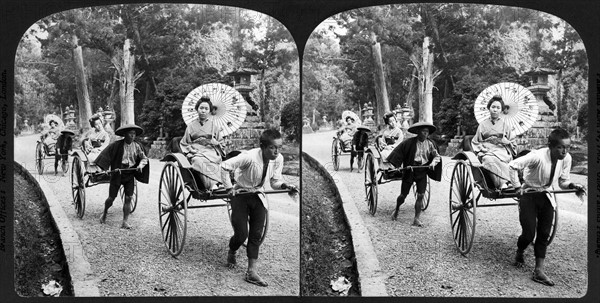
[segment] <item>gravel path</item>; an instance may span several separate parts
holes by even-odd
[[[442,182],[431,182],[431,204],[421,217],[426,226],[421,228],[411,226],[414,213],[414,200],[412,193],[400,210],[397,222],[390,219],[399,190],[400,181],[379,186],[377,213],[373,217],[369,214],[365,200],[363,173],[349,172],[349,156],[341,157],[339,172],[334,172],[331,165],[326,164],[331,161],[330,146],[333,133],[317,133],[303,136],[304,142],[313,142],[303,145],[303,150],[324,162],[337,181],[345,183],[350,191],[368,229],[376,249],[381,267],[388,275],[386,286],[389,294],[395,296],[434,297],[438,296],[517,297],[547,297],[576,298],[585,295],[588,285],[587,254],[587,203],[581,203],[572,193],[560,196],[560,225],[553,243],[548,247],[547,272],[556,283],[555,287],[548,287],[531,281],[534,259],[532,246],[526,252],[526,268],[517,268],[512,265],[517,239],[520,232],[517,206],[478,208],[475,241],[472,251],[464,258],[455,247],[450,230],[448,204],[449,183],[454,163],[444,156],[444,174]],[[572,175],[573,181],[587,184],[587,177],[579,175]],[[480,204],[492,202],[482,197]],[[495,202],[512,202],[509,198]]]
[[[131,230],[119,229],[122,216],[122,202],[117,198],[109,212],[106,224],[100,224],[99,219],[108,190],[108,183],[86,189],[86,209],[84,219],[78,219],[75,214],[70,189],[70,177],[54,177],[53,172],[53,161],[45,161],[47,169],[41,177],[34,172],[33,153],[36,136],[16,138],[15,143],[15,158],[43,182],[48,182],[68,215],[81,240],[86,255],[98,280],[101,296],[270,296],[274,295],[295,296],[299,295],[299,204],[284,194],[270,195],[270,225],[267,237],[261,248],[259,260],[259,271],[263,278],[269,282],[269,287],[259,287],[243,281],[245,265],[232,270],[224,267],[228,239],[233,234],[225,207],[194,209],[188,210],[188,227],[183,253],[177,258],[171,257],[162,241],[157,208],[158,183],[163,164],[156,160],[151,160],[151,175],[149,184],[138,183],[138,207],[130,217]],[[246,264],[245,248],[238,252],[238,264]],[[293,183],[298,184],[298,177],[284,176]],[[197,206],[200,202],[194,200],[189,204]]]

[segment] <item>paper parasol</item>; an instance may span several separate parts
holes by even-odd
[[[515,135],[521,135],[531,128],[538,117],[538,106],[536,97],[527,88],[515,83],[504,82],[492,85],[483,90],[479,95],[475,101],[474,108],[474,114],[479,124],[491,116],[487,107],[488,102],[493,96],[497,95],[501,96],[505,105],[505,111],[500,115],[504,118],[507,125]]]
[[[197,101],[204,96],[210,98],[213,105],[213,109],[212,113],[215,125],[222,128],[221,137],[229,135],[236,131],[244,122],[246,115],[246,103],[243,96],[235,89],[227,85],[219,83],[208,83],[200,86],[191,91],[184,100],[182,106],[182,116],[186,125],[198,118],[198,114],[195,108]]]
[[[361,125],[361,121],[357,114],[352,111],[347,110],[342,113],[342,118],[343,122],[346,122],[347,117],[351,116],[354,120],[356,125]]]
[[[49,114],[44,117],[44,127],[49,127],[49,125],[48,123],[52,120],[56,121],[58,124],[58,128],[60,129],[64,128],[64,123],[61,118],[54,114]]]

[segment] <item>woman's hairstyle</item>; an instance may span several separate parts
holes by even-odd
[[[58,125],[58,122],[53,119],[51,119],[48,123],[51,127],[53,122],[54,123],[57,125]]]
[[[489,109],[494,102],[500,102],[501,104],[501,110],[504,110],[505,106],[505,105],[501,96],[497,95],[495,95],[489,100],[487,105],[487,109]]]
[[[353,121],[355,121],[355,119],[351,116],[347,116],[345,120],[347,123],[349,118],[350,119]]]
[[[197,102],[195,106],[195,110],[197,111],[200,104],[204,102],[208,103],[209,105],[209,109],[212,113],[213,107],[213,105],[209,97],[203,96]]]
[[[95,122],[96,120],[100,120],[102,121],[101,117],[98,115],[93,115],[89,120],[90,125],[93,129],[95,126]]]
[[[395,118],[395,117],[394,113],[389,112],[391,113],[386,113],[383,117],[384,123],[387,125],[389,122],[390,118]]]
[[[279,139],[283,137],[282,136],[281,134],[278,130],[274,129],[266,129],[261,135],[259,140],[261,148],[265,148],[272,144],[273,140]]]
[[[548,138],[548,146],[550,147],[554,147],[558,145],[560,140],[570,138],[570,137],[569,133],[565,130],[561,128],[558,128],[553,130],[550,134]]]

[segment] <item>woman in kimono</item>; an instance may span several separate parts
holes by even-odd
[[[380,133],[381,137],[379,143],[380,148],[382,148],[381,155],[383,159],[387,159],[387,158],[391,152],[399,143],[403,141],[404,137],[403,131],[398,127],[396,119],[393,113],[388,113],[384,115],[383,119],[386,126]]]
[[[352,141],[355,131],[356,133],[357,127],[357,123],[356,125],[354,118],[350,117],[349,115],[346,119],[346,123],[338,132],[339,137],[343,144],[344,148],[344,150],[350,150],[351,148]]]
[[[491,172],[491,176],[496,189],[506,190],[511,188],[510,182],[510,170],[508,164],[513,158],[516,151],[513,141],[515,136],[510,130],[504,119],[500,114],[504,111],[504,102],[500,96],[495,96],[490,99],[487,105],[491,117],[479,124],[475,135],[472,140],[472,144],[473,150],[481,160],[484,167]]]
[[[94,164],[96,159],[101,152],[111,143],[110,136],[104,129],[103,125],[103,121],[99,115],[95,115],[90,118],[89,122],[92,128],[84,137],[83,135],[82,145],[87,154],[89,164]]]
[[[200,177],[205,190],[211,190],[221,180],[220,165],[223,155],[222,147],[221,128],[215,125],[213,117],[210,114],[213,109],[212,103],[208,97],[203,97],[196,103],[195,108],[198,114],[198,118],[189,124],[180,142],[180,147],[182,151],[188,158],[191,162],[194,169],[200,173]]]
[[[48,154],[55,154],[56,150],[55,146],[58,138],[60,134],[60,130],[58,126],[59,124],[55,120],[51,120],[47,123],[49,123],[50,128],[42,133],[41,138],[41,139],[45,146]]]

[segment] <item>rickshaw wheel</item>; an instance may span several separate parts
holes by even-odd
[[[335,171],[338,171],[340,159],[339,160],[340,154],[340,146],[339,139],[335,138],[334,139],[332,143],[332,160],[333,166]]]
[[[43,173],[43,159],[44,157],[43,144],[42,142],[38,142],[36,146],[35,155],[35,161],[37,170],[40,175]]]
[[[375,160],[371,152],[366,154],[365,165],[365,189],[366,199],[370,214],[374,216],[376,212],[377,206],[378,195],[377,184],[377,177],[375,169]]]
[[[259,244],[263,243],[266,237],[269,226],[269,212],[268,208],[266,208],[266,212],[265,219],[263,226],[262,234],[260,240]],[[226,200],[227,204],[227,209],[230,223],[231,223],[233,228],[233,224],[231,220],[231,215],[232,211],[231,206],[231,201],[228,199]],[[246,240],[243,244],[244,248],[245,247],[247,246],[247,242]]]
[[[427,209],[429,205],[430,201],[430,180],[431,179],[427,178],[427,183],[426,188],[423,199],[421,208],[423,211]],[[414,194],[415,200],[416,202],[417,196],[417,189],[416,184],[417,183],[413,184],[412,189]]]
[[[83,161],[76,155],[73,159],[71,170],[71,181],[72,193],[73,201],[77,217],[83,218],[85,212],[86,196],[85,189],[84,172],[84,168]]]
[[[162,236],[164,243],[170,254],[174,257],[178,256],[182,251],[184,246],[187,229],[187,195],[184,186],[184,182],[179,168],[174,162],[167,162],[163,168],[160,179],[158,203],[159,219]]]
[[[137,181],[134,180],[134,187],[131,204],[131,208],[130,213],[132,213],[135,211],[137,204],[138,193],[137,188]],[[124,194],[124,188],[122,187],[120,187],[119,192],[120,198],[121,196],[121,200],[124,204],[125,195]]]
[[[450,216],[450,222],[454,241],[458,249],[462,255],[466,255],[470,250],[472,246],[476,227],[476,205],[475,194],[473,186],[473,177],[469,165],[464,161],[460,160],[455,163],[451,181],[449,206]]]

